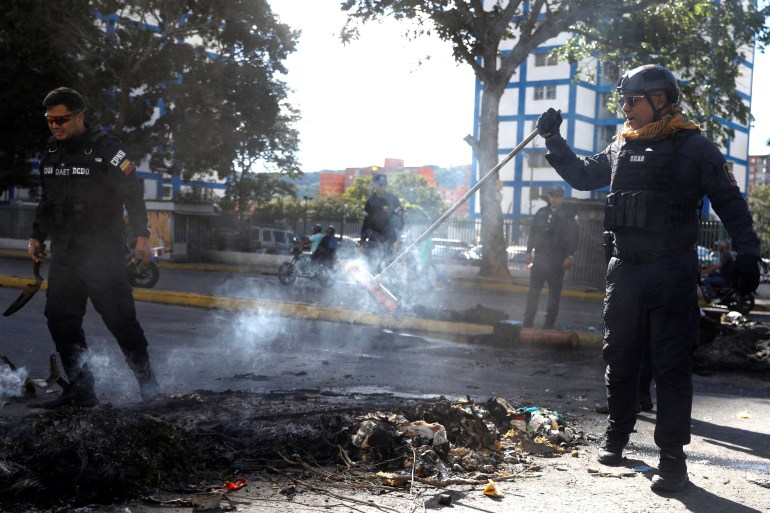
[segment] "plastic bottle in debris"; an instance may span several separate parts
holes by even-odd
[[[527,432],[536,432],[541,430],[544,425],[550,427],[551,423],[550,419],[539,412],[534,412],[531,417],[527,424]]]

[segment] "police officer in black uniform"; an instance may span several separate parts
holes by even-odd
[[[364,208],[364,216],[360,238],[361,247],[368,253],[370,261],[378,265],[398,249],[399,239],[403,225],[403,208],[398,197],[386,191],[387,185],[387,176],[383,174],[377,174],[372,178],[374,192],[368,199]]]
[[[699,322],[697,294],[698,261],[695,246],[698,236],[702,198],[706,195],[731,236],[738,254],[734,266],[734,282],[743,294],[755,291],[759,283],[759,241],[753,229],[751,215],[730,169],[716,145],[702,135],[699,126],[685,118],[677,104],[681,93],[672,72],[658,65],[645,65],[627,72],[616,85],[627,120],[615,139],[603,152],[587,158],[578,158],[558,132],[562,119],[560,113],[551,108],[540,116],[536,126],[549,151],[545,158],[575,190],[592,190],[610,186],[605,205],[605,229],[614,239],[606,280],[603,357],[607,365],[605,378],[609,410],[607,433],[598,455],[599,462],[610,465],[621,463],[623,450],[635,425],[640,367],[645,341],[649,337],[651,361],[657,392],[658,406],[654,439],[660,450],[659,473],[652,478],[653,490],[680,491],[688,480],[683,447],[689,443],[692,400],[691,347],[697,342]]]
[[[546,189],[543,198],[549,203],[536,212],[531,225],[526,252],[526,261],[530,271],[530,283],[523,323],[523,327],[532,327],[538,307],[539,298],[544,285],[548,282],[548,300],[543,328],[552,329],[557,318],[565,271],[571,268],[574,254],[578,243],[578,228],[574,212],[563,204],[564,198],[564,188],[559,185]]]
[[[70,383],[59,398],[43,404],[49,408],[70,405],[87,407],[99,404],[94,389],[94,377],[89,367],[86,340],[82,325],[88,298],[118,343],[138,381],[143,400],[151,400],[160,393],[149,360],[145,335],[137,319],[132,293],[125,267],[124,208],[128,215],[128,235],[136,237],[135,256],[139,261],[150,262],[148,221],[142,186],[132,162],[118,139],[91,128],[84,120],[85,112],[82,96],[73,89],[61,87],[50,92],[44,100],[45,114],[52,134],[39,165],[43,191],[28,246],[28,254],[36,262],[46,257],[40,251],[41,244],[50,236],[53,257],[48,275],[48,286],[45,312],[50,332]]]

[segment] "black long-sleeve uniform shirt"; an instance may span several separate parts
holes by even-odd
[[[671,137],[679,137],[675,158],[671,167],[674,174],[672,178],[675,192],[697,205],[704,195],[708,197],[715,211],[726,228],[738,253],[759,255],[759,240],[753,229],[752,219],[747,205],[723,156],[715,144],[700,134],[681,131]],[[546,159],[565,181],[578,190],[594,190],[610,185],[613,169],[623,148],[623,143],[615,141],[602,152],[590,157],[580,158],[575,154],[561,135],[546,139],[547,154]],[[624,233],[620,231],[615,233],[615,244],[618,250],[626,252],[662,252],[688,244],[696,244],[699,233],[699,224],[696,219],[683,229],[660,233],[645,232]]]

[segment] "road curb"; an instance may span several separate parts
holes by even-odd
[[[434,320],[404,315],[394,314],[390,315],[333,307],[259,299],[249,299],[147,289],[134,289],[133,294],[136,301],[232,311],[252,311],[262,314],[322,321],[364,325],[386,329],[394,329],[459,336],[490,335],[494,333],[494,327],[487,324]],[[4,276],[0,276],[0,286],[10,288],[23,288],[29,283],[29,279]],[[595,333],[577,332],[580,346],[592,346],[602,341]],[[40,288],[46,289],[46,281]]]

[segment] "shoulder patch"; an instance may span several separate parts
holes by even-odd
[[[736,186],[737,186],[737,181],[733,173],[733,163],[731,162],[726,162],[724,165],[724,171],[728,180],[731,185]]]

